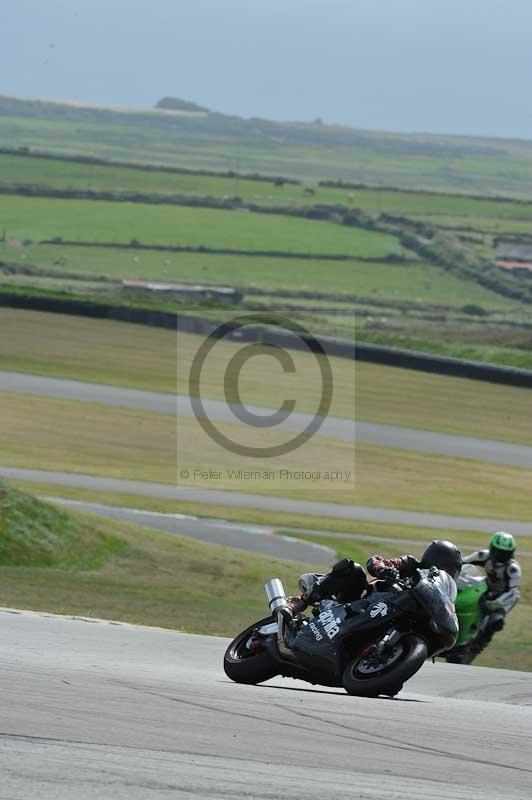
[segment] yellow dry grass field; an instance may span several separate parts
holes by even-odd
[[[46,313],[0,309],[0,369],[26,372],[163,392],[188,393],[188,369],[203,337],[184,334],[177,337],[173,332],[106,320],[95,320]],[[332,359],[334,386],[331,414],[351,418],[355,409],[357,419],[532,445],[532,394],[530,390],[357,362],[355,370],[355,400],[351,395],[353,364],[342,359]],[[241,372],[242,399],[246,402],[278,407],[280,397],[289,397],[288,390],[296,392],[297,410],[313,411],[317,408],[319,387],[314,356],[292,351],[297,370],[295,375],[285,374],[273,358],[265,356],[250,360]],[[220,362],[210,365],[201,388],[206,398],[223,399],[222,377],[227,363],[241,345],[219,343]]]
[[[268,469],[261,458],[259,465],[222,449],[203,433],[195,418],[181,420],[177,437],[175,420],[171,417],[92,404],[5,393],[0,399],[0,411],[3,421],[2,461],[5,465],[172,483],[201,487],[345,503],[482,517],[526,519],[530,516],[529,494],[532,483],[532,472],[528,470],[365,445],[356,447],[356,482],[354,490],[350,482],[332,485],[329,481],[295,480],[278,484],[261,476],[233,477],[227,471],[243,468]],[[300,449],[276,460],[276,469],[315,471],[338,470],[345,472],[353,467],[353,447],[345,442],[316,436]],[[232,438],[241,434],[241,426],[219,424],[220,429]],[[194,476],[195,469],[220,473],[217,477]],[[185,480],[176,476],[177,469],[189,469],[191,477]],[[263,432],[264,442],[277,441],[272,434]]]

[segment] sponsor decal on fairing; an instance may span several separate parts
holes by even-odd
[[[370,617],[374,618],[380,614],[383,618],[388,612],[388,607],[385,602],[380,601],[376,605],[372,607],[369,613]]]

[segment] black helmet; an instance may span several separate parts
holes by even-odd
[[[460,550],[452,542],[443,540],[434,540],[424,551],[421,558],[421,564],[422,568],[428,568],[434,566],[448,573],[455,581],[460,573],[462,565],[462,556]]]

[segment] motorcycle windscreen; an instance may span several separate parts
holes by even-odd
[[[434,575],[427,570],[419,570],[421,576],[419,582],[413,587],[412,592],[417,600],[425,609],[430,616],[442,637],[452,645],[458,636],[459,626],[454,603],[457,593],[456,582],[445,572],[441,571]]]

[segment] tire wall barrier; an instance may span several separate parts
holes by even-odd
[[[316,336],[315,340],[323,347],[327,355],[423,372],[478,380],[532,389],[532,371],[477,362],[467,361],[413,351],[327,337]],[[0,296],[0,306],[22,309],[106,319],[128,322],[207,336],[224,321],[136,307],[108,305],[89,301],[2,292]],[[287,332],[277,332],[258,327],[250,327],[238,332],[238,340],[263,341],[293,349],[317,349],[312,344]]]

